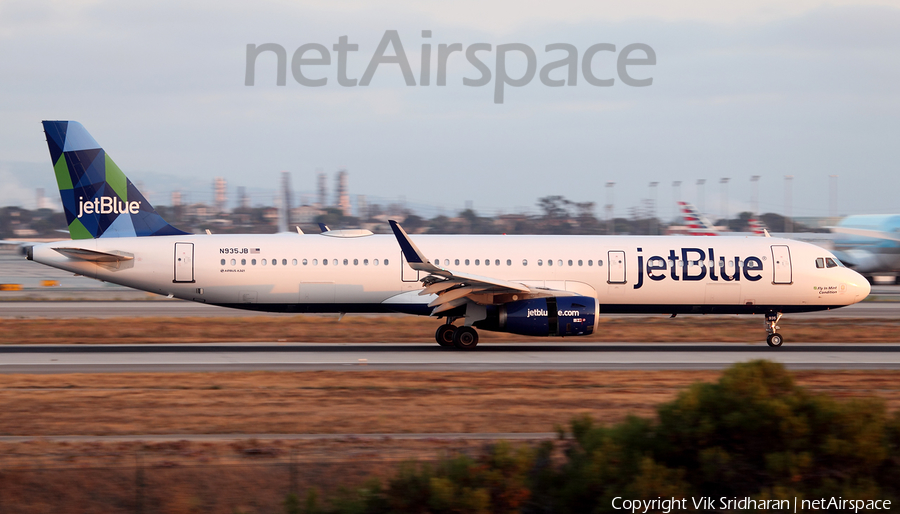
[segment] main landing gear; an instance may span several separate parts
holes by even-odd
[[[783,337],[775,331],[781,327],[776,326],[783,314],[779,312],[770,311],[765,314],[765,319],[767,335],[767,344],[771,347],[780,347],[783,343]]]
[[[452,325],[452,319],[448,319],[448,323],[440,326],[435,333],[435,338],[438,344],[443,347],[453,347],[466,350],[476,348],[479,338],[477,331],[471,327],[464,326],[458,327]]]

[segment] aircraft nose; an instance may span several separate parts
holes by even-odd
[[[871,286],[864,276],[856,272],[853,272],[855,276],[851,282],[853,290],[856,296],[856,301],[860,301],[866,298],[871,293]]]

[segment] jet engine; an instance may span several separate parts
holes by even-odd
[[[497,306],[488,306],[486,319],[473,324],[478,328],[530,336],[571,336],[588,335],[593,332],[596,308],[596,299],[583,296],[573,296],[569,297],[550,297],[516,301]]]

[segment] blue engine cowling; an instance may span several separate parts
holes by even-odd
[[[593,332],[595,319],[596,303],[595,298],[580,296],[554,297],[523,300],[488,308],[488,315],[486,319],[475,323],[476,327],[488,330],[500,331],[530,336],[569,336],[588,335]]]

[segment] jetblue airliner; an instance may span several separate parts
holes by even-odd
[[[72,240],[33,245],[26,251],[30,260],[85,276],[167,296],[227,307],[273,312],[320,313],[404,313],[444,319],[434,335],[439,345],[471,350],[479,343],[476,328],[534,336],[580,336],[598,331],[600,313],[715,314],[764,314],[768,345],[779,346],[783,343],[777,324],[783,314],[825,310],[857,303],[868,295],[871,287],[861,275],[847,268],[827,250],[803,242],[765,237],[721,237],[700,239],[687,236],[580,236],[408,235],[397,222],[390,222],[393,235],[375,235],[365,230],[329,230],[319,234],[219,235],[185,233],[166,222],[80,123],[72,121],[44,121],[44,128]]]

